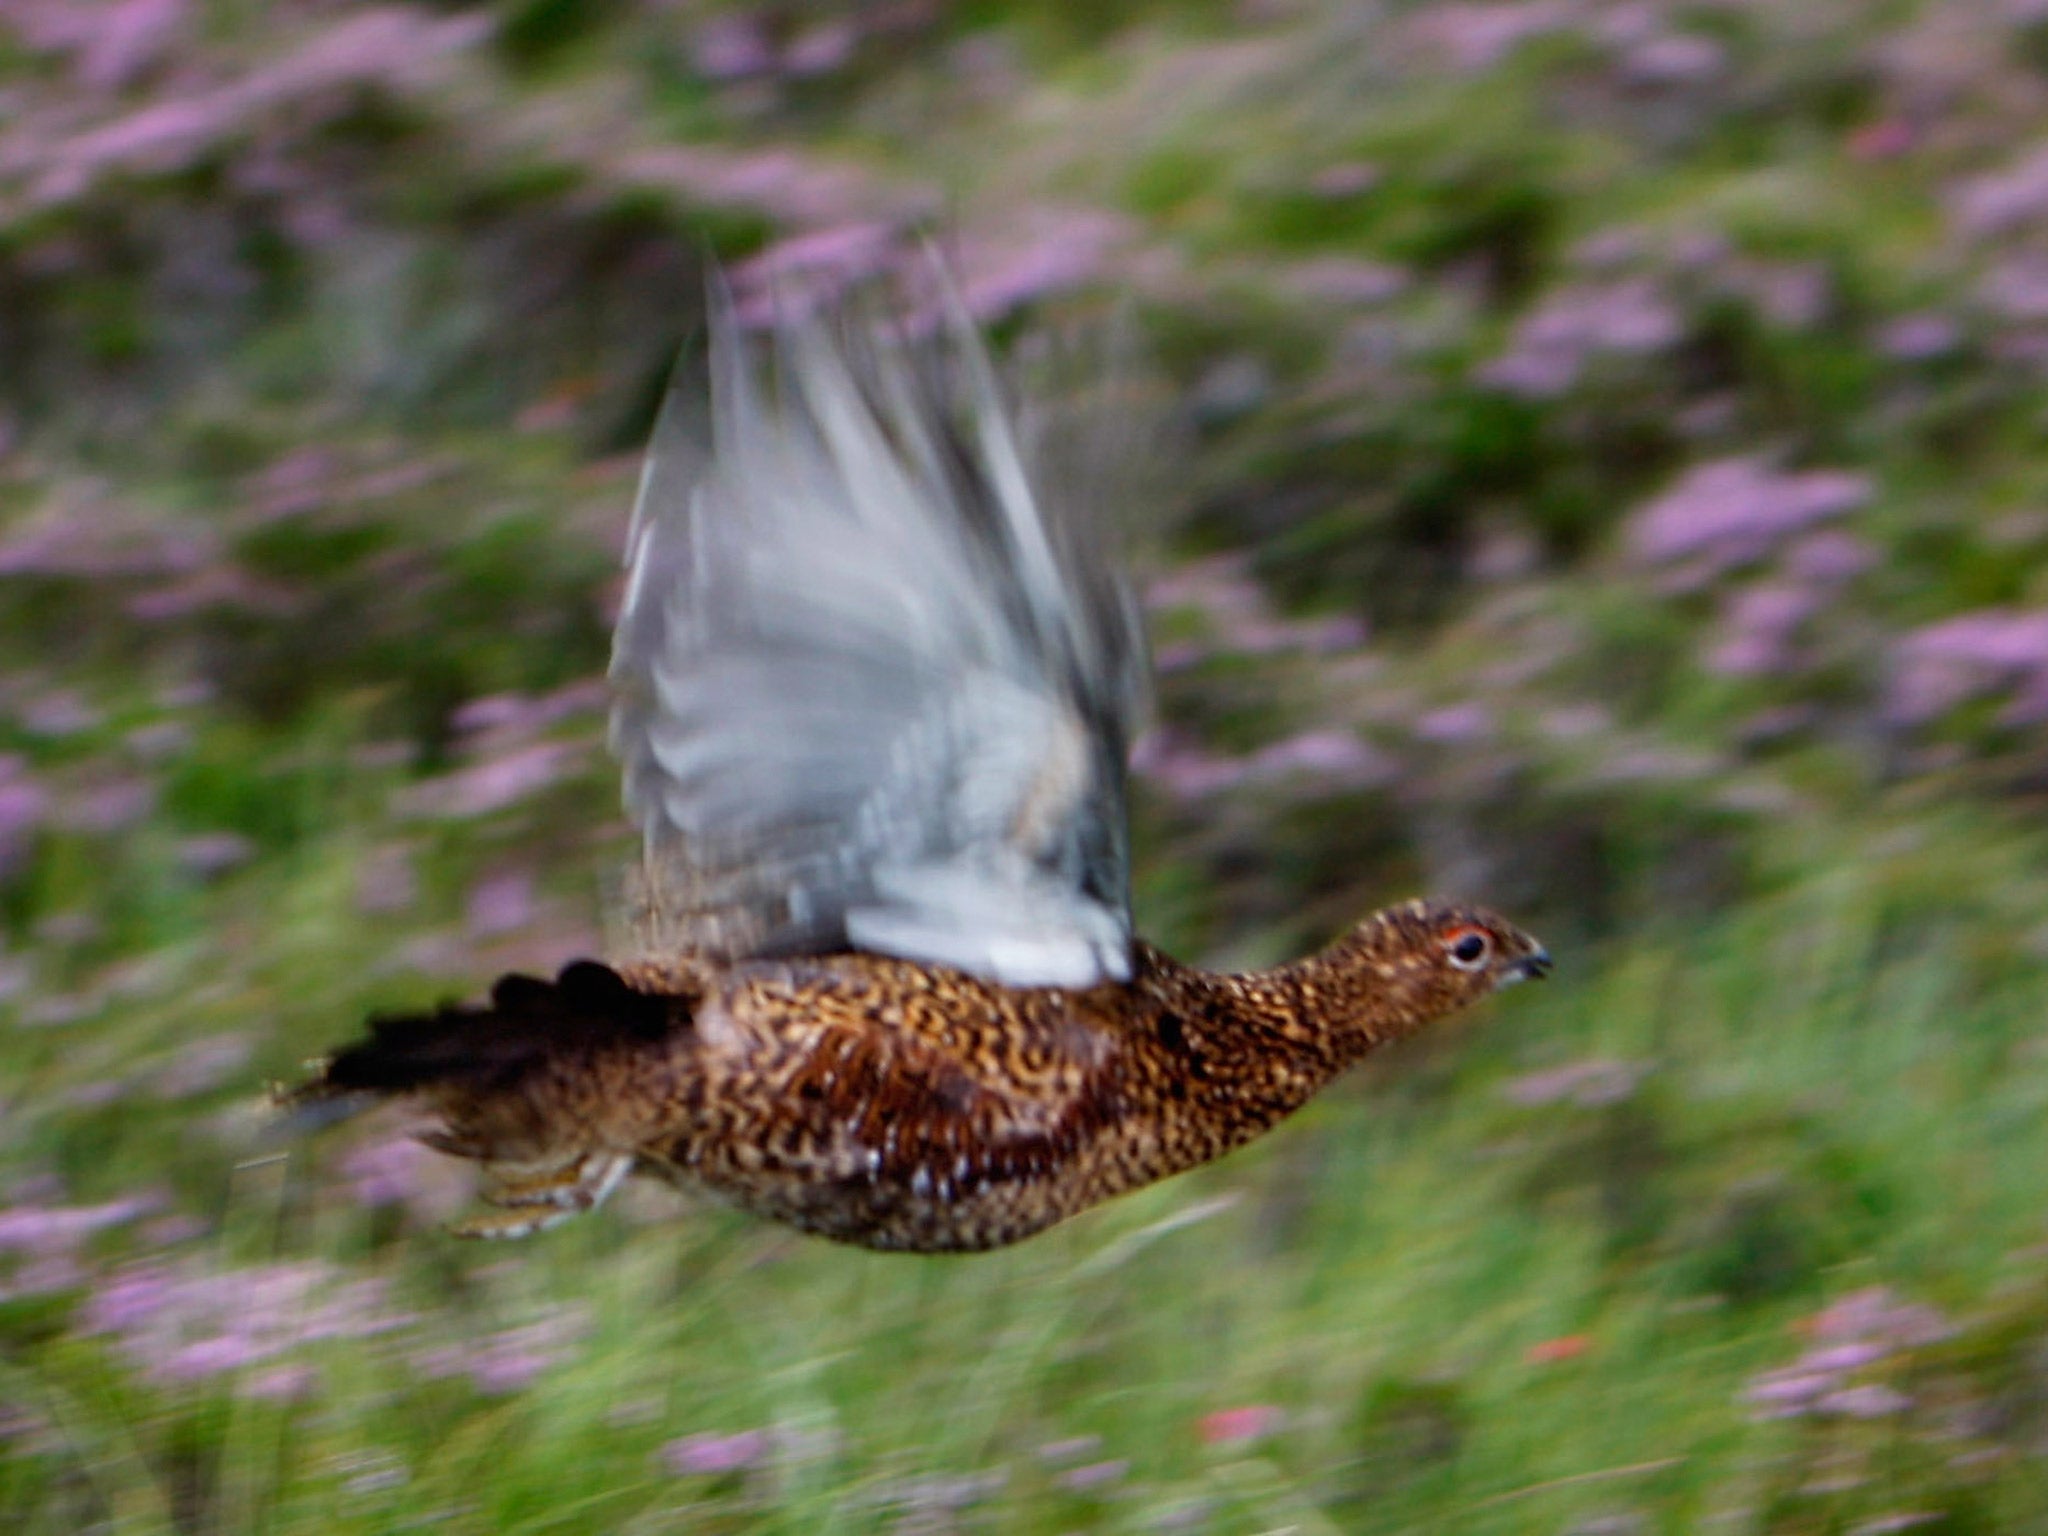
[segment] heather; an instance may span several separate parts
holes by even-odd
[[[272,1531],[1995,1532],[2048,1524],[2048,747],[2048,10],[2027,0],[1480,0],[1202,4],[392,4],[3,0],[0,29],[0,1506],[23,1531]],[[750,314],[891,275],[926,316],[922,239],[946,250],[967,305],[1027,369],[1041,336],[1129,325],[1169,441],[1130,518],[1161,676],[1134,783],[1141,922],[1175,953],[1225,966],[1278,960],[1416,889],[1485,899],[1545,936],[1558,974],[1371,1066],[1265,1144],[1005,1253],[912,1261],[830,1248],[652,1189],[520,1247],[448,1240],[468,1176],[379,1118],[285,1145],[265,1138],[262,1090],[377,1010],[420,1005],[602,946],[606,891],[630,846],[603,744],[605,650],[639,445],[715,254]]]

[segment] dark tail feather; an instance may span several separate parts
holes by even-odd
[[[393,1016],[371,1020],[369,1037],[332,1055],[309,1081],[281,1097],[293,1120],[318,1125],[329,1117],[322,1107],[340,1100],[394,1095],[460,1081],[482,1087],[504,1087],[548,1056],[635,1039],[658,1039],[669,1030],[672,1000],[633,990],[610,968],[588,960],[569,964],[553,982],[523,975],[506,975],[495,984],[488,1005],[445,1005],[431,1014]]]

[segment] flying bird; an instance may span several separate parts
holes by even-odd
[[[1221,975],[1181,964],[1134,935],[1129,897],[1125,759],[1147,699],[1149,671],[1138,606],[1110,547],[1117,445],[1112,411],[1064,448],[1049,416],[1014,410],[958,301],[919,339],[843,308],[780,324],[766,340],[748,335],[714,283],[706,382],[681,369],[658,421],[638,489],[614,645],[611,739],[644,848],[633,878],[636,939],[608,963],[576,961],[552,980],[506,975],[482,1003],[378,1020],[285,1099],[315,1113],[398,1097],[432,1113],[428,1145],[480,1164],[484,1211],[455,1228],[471,1237],[523,1237],[599,1204],[631,1173],[693,1186],[811,1233],[880,1250],[979,1251],[1014,1242],[1109,1198],[1215,1158],[1263,1133],[1361,1057],[1509,984],[1550,970],[1541,944],[1480,907],[1416,900],[1370,916],[1317,955],[1267,972]]]

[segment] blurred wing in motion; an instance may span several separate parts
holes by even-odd
[[[693,954],[725,959],[853,948],[955,966],[1010,985],[1086,986],[1131,970],[1124,759],[1143,704],[1147,670],[1137,606],[1108,553],[1111,431],[1077,434],[1031,418],[1013,430],[988,359],[956,301],[937,336],[915,343],[841,313],[780,328],[763,377],[721,288],[710,303],[710,399],[684,381],[670,389],[644,468],[628,549],[629,579],[614,641],[612,742],[645,847],[635,898],[642,960]]]

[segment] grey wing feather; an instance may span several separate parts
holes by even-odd
[[[1124,791],[1126,753],[1143,707],[1148,667],[1134,598],[1106,551],[1108,510],[1074,462],[1046,468],[1067,494],[1053,507],[1036,499],[1034,453],[1056,434],[1014,430],[989,361],[957,305],[941,335],[915,346],[843,316],[805,321],[774,337],[771,378],[761,377],[722,290],[713,288],[709,400],[686,379],[672,388],[651,443],[631,526],[627,586],[614,640],[612,744],[623,765],[626,806],[645,837],[636,898],[644,954],[737,957],[857,948],[957,966],[1010,984],[1080,986],[1129,975],[1131,938]]]

